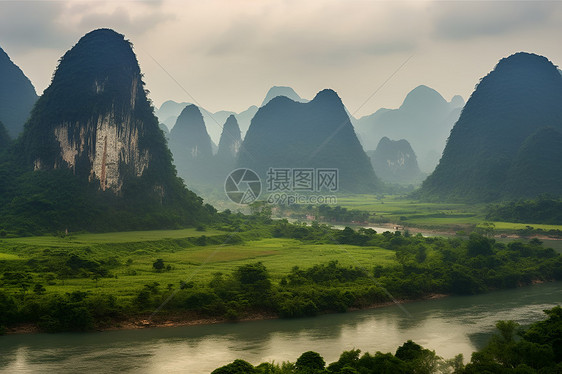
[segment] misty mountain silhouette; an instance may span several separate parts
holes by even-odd
[[[178,173],[185,181],[189,185],[197,184],[208,180],[208,176],[214,172],[210,167],[213,158],[212,143],[211,139],[207,131],[203,117],[200,110],[197,106],[191,104],[183,109],[170,133],[169,145],[171,150]]]
[[[223,127],[223,130],[218,147],[218,151],[216,155],[218,160],[222,162],[233,161],[236,159],[242,141],[241,136],[241,132],[237,121],[235,116],[231,114],[227,119]]]
[[[215,165],[218,174],[217,183],[224,182],[228,174],[235,169],[238,155],[241,144],[242,144],[241,133],[235,115],[229,116],[224,125],[219,144],[217,153],[215,156]]]
[[[305,103],[309,101],[302,98],[295,92],[293,88],[285,86],[274,86],[269,89],[260,107],[262,107],[268,103],[274,98],[279,96],[283,96],[288,98],[296,102],[300,102]]]
[[[206,127],[209,134],[214,143],[219,143],[222,132],[222,125],[230,115],[235,115],[243,134],[246,132],[250,125],[251,120],[259,108],[253,104],[247,109],[239,113],[224,110],[212,113],[204,109],[200,108],[201,113],[205,122]],[[185,102],[180,103],[169,100],[162,104],[160,108],[155,112],[160,122],[166,125],[171,130],[175,124],[180,113],[187,106],[192,104]]]
[[[378,144],[380,140],[384,136],[395,139],[407,139],[417,155],[420,168],[425,172],[431,172],[437,164],[451,129],[458,118],[464,103],[461,96],[457,96],[449,103],[436,91],[426,86],[422,85],[417,87],[408,94],[399,109],[381,109],[371,115],[363,117],[355,121],[355,126],[364,146],[368,149],[374,149]]]
[[[11,138],[16,138],[23,130],[25,122],[28,120],[33,106],[37,100],[37,95],[33,86],[30,81],[24,74],[20,68],[14,64],[4,50],[0,48],[0,121],[3,122],[6,129]]]
[[[391,140],[387,137],[383,137],[377,146],[376,150],[367,152],[371,160],[376,175],[382,180],[386,182],[404,184],[412,184],[421,182],[422,176],[417,163],[417,158],[408,141],[404,139],[398,140]]]
[[[380,186],[369,160],[357,138],[341,100],[333,90],[323,90],[309,103],[300,103],[283,96],[276,97],[258,110],[245,137],[239,155],[238,166],[250,168],[265,179],[268,168],[339,168],[340,190],[352,192],[374,192]]]
[[[520,52],[499,61],[494,70],[481,80],[465,106],[459,119],[452,131],[440,162],[432,175],[424,182],[419,195],[423,197],[445,199],[467,199],[477,201],[492,201],[504,197],[508,192],[510,196],[531,196],[542,190],[561,195],[562,183],[554,186],[547,170],[560,170],[560,152],[549,149],[559,143],[556,131],[562,130],[562,78],[557,69],[547,58],[534,54]],[[541,179],[543,187],[539,189],[533,179]],[[551,130],[537,131],[552,126]],[[553,137],[547,142],[548,135]],[[532,172],[533,167],[538,169]]]

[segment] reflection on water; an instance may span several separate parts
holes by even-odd
[[[562,289],[559,282],[475,296],[455,297],[404,304],[411,317],[395,306],[349,313],[293,320],[272,320],[216,325],[100,332],[96,333],[16,335],[0,337],[0,372],[15,373],[54,372],[59,374],[85,371],[89,374],[112,372],[139,373],[208,373],[215,368],[240,357],[255,364],[266,361],[294,361],[303,351],[314,350],[322,354],[327,362],[335,361],[342,351],[358,348],[364,351],[394,352],[399,345],[411,339],[447,358],[462,352],[468,359],[473,350],[482,347],[492,332],[496,321],[511,319],[524,325],[543,318],[542,310],[562,303]]]

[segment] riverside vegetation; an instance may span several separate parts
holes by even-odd
[[[396,299],[418,299],[434,294],[473,294],[501,288],[517,287],[535,282],[562,279],[562,257],[536,240],[504,244],[476,233],[467,238],[429,238],[389,232],[378,234],[373,229],[339,230],[320,224],[305,225],[271,220],[268,213],[261,211],[249,216],[227,212],[219,213],[220,221],[211,227],[183,230],[51,237],[7,238],[2,240],[0,255],[0,324],[5,330],[29,323],[45,331],[86,330],[119,326],[124,323],[146,319],[159,307],[152,321],[212,319],[227,321],[259,316],[298,317],[328,312],[340,312],[390,302],[389,293]]]
[[[558,306],[545,311],[547,319],[533,324],[524,330],[517,323],[510,321],[500,321],[496,323],[497,332],[483,349],[473,353],[470,363],[465,366],[462,353],[450,360],[444,360],[433,352],[409,340],[398,348],[395,354],[376,352],[375,354],[365,353],[361,356],[361,351],[357,349],[343,352],[338,360],[326,366],[324,359],[318,353],[311,351],[305,352],[294,362],[283,362],[282,364],[264,363],[254,366],[244,360],[237,360],[213,371],[212,374],[320,374],[401,373],[444,373],[461,374],[484,373],[559,373],[562,369],[562,347],[560,338],[562,334],[562,308]]]

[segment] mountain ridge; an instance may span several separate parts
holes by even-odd
[[[18,224],[38,230],[74,230],[103,231],[190,226],[198,220],[208,219],[210,211],[204,207],[200,198],[186,188],[177,176],[165,139],[146,94],[139,66],[130,42],[111,29],[98,29],[86,34],[61,58],[50,85],[37,102],[21,136],[12,146],[10,154],[0,173],[7,172],[11,179],[0,184],[2,218],[7,226]],[[20,197],[13,199],[14,192]]]
[[[258,110],[244,139],[237,166],[252,169],[265,179],[268,168],[334,168],[339,170],[340,185],[343,191],[365,192],[377,190],[380,184],[358,139],[341,100],[335,91],[327,89],[319,92],[314,99],[307,103],[300,103],[283,96],[276,97]]]
[[[0,87],[0,121],[3,122],[9,135],[13,139],[17,137],[23,130],[25,122],[27,121],[34,105],[38,98],[34,87],[29,79],[24,73],[10,58],[4,50],[0,47],[0,81],[2,84]]]
[[[434,173],[427,178],[418,194],[424,198],[461,199],[484,201],[493,201],[503,198],[507,173],[525,140],[539,129],[545,127],[552,127],[558,130],[562,129],[562,109],[559,104],[562,100],[562,77],[554,65],[545,57],[530,53],[520,52],[505,58],[502,58],[490,73],[483,77],[466,104],[459,119],[452,130],[441,160]]]

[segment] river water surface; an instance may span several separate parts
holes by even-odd
[[[514,320],[525,325],[544,318],[543,310],[562,303],[562,283],[556,282],[473,296],[453,297],[402,304],[403,309],[395,305],[376,309],[293,320],[269,320],[227,324],[112,331],[89,333],[35,334],[0,336],[0,373],[82,373],[86,374],[119,372],[130,373],[206,373],[237,358],[242,358],[254,364],[266,361],[295,361],[301,353],[310,349],[319,352],[327,362],[336,361],[342,351],[356,348],[373,353],[377,351],[392,352],[409,338],[447,359],[461,352],[469,361],[471,352],[483,346],[493,331],[496,320]]]

